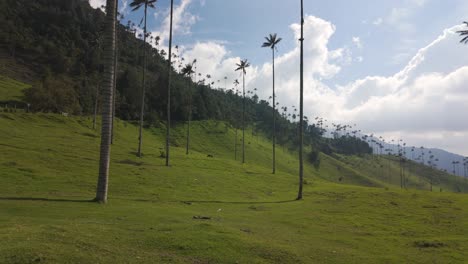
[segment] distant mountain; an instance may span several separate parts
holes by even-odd
[[[406,146],[402,148],[403,154],[406,158],[425,165],[428,166],[432,166],[440,170],[448,172],[448,173],[463,177],[468,177],[468,164],[463,165],[466,163],[466,158],[460,155],[449,152],[441,149],[435,148],[424,148],[412,146]],[[397,144],[389,144],[382,141],[376,138],[369,138],[368,142],[373,139],[376,142],[382,145],[382,149],[374,143],[374,152],[380,154],[386,154],[390,153],[397,156],[399,147]],[[455,164],[453,162],[459,162]]]
[[[438,161],[434,161],[434,165],[439,169],[444,170],[448,172],[458,176],[467,177],[467,169],[466,164],[464,167],[464,161],[465,157],[441,149],[435,148],[423,149],[415,147],[413,152],[411,147],[406,147],[406,157],[415,161],[429,165],[430,157],[432,155],[434,156],[433,160],[438,159]],[[453,164],[453,162],[458,162],[458,164]]]

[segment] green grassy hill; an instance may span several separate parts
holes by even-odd
[[[23,93],[23,91],[31,86],[2,75],[0,75],[0,102],[17,102],[22,101]]]
[[[432,191],[442,192],[443,191],[468,193],[468,182],[466,179],[438,170],[429,167],[410,160],[407,160],[401,165],[405,188],[424,190],[430,191],[432,182]],[[398,157],[390,156],[389,155],[368,157],[364,158],[355,156],[335,155],[336,158],[348,166],[373,179],[382,182],[385,186],[401,187],[400,165],[400,161]]]
[[[67,117],[49,114],[0,113],[0,176],[0,263],[324,263],[463,263],[468,257],[468,211],[468,196],[464,194],[411,190],[402,190],[375,174],[381,169],[369,158],[323,156],[319,172],[307,165],[304,201],[294,201],[297,189],[297,161],[295,153],[278,149],[278,174],[272,175],[270,169],[270,142],[247,132],[246,165],[234,160],[234,131],[220,121],[194,122],[192,129],[192,152],[185,156],[184,124],[177,124],[173,132],[172,167],[166,168],[160,154],[164,145],[163,127],[146,130],[144,136],[144,158],[135,157],[137,142],[137,126],[117,120],[115,142],[112,151],[109,204],[103,205],[88,202],[94,195],[97,177],[99,140],[98,133],[91,129],[91,119],[87,117]],[[199,216],[211,219],[194,219]]]

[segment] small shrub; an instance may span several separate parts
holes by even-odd
[[[419,248],[438,248],[446,246],[444,243],[437,241],[418,241],[414,242],[414,245]]]
[[[320,158],[319,151],[315,150],[313,150],[308,154],[308,158],[309,162],[313,165],[316,170],[318,170],[320,167]]]

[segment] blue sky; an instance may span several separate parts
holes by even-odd
[[[468,82],[468,47],[458,43],[459,38],[455,32],[463,20],[468,20],[468,2],[461,0],[395,0],[391,1],[347,0],[313,1],[304,0],[306,18],[305,31],[305,112],[309,117],[322,116],[339,123],[355,123],[366,132],[384,136],[390,139],[403,138],[410,145],[442,148],[468,156],[468,123],[465,116],[468,111],[468,93],[463,84]],[[283,40],[278,47],[277,68],[278,102],[289,107],[298,104],[298,49],[297,34],[299,18],[299,1],[260,0],[175,0],[175,20],[174,42],[181,46],[180,54],[186,58],[199,60],[198,72],[213,75],[215,80],[228,76],[230,82],[239,76],[233,70],[239,58],[247,58],[253,65],[248,71],[247,84],[248,89],[258,88],[260,97],[267,99],[271,91],[271,51],[260,47],[267,33],[277,33]],[[169,0],[159,0],[155,11],[151,12],[148,29],[162,38],[167,46]],[[126,16],[125,20],[140,21],[143,12],[131,13],[125,7],[131,0],[120,0],[120,5]],[[99,6],[105,0],[90,0],[91,5]]]

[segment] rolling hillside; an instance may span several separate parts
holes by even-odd
[[[1,146],[0,171],[2,183],[0,187],[0,263],[74,263],[78,262],[181,263],[352,263],[412,262],[461,263],[468,257],[466,233],[468,229],[467,196],[463,194],[402,190],[380,178],[372,171],[373,163],[369,158],[323,156],[319,172],[306,165],[305,201],[294,201],[297,189],[297,160],[294,153],[278,151],[278,174],[272,175],[270,171],[270,142],[247,132],[247,165],[234,160],[234,131],[222,122],[209,121],[197,122],[193,125],[193,149],[188,157],[184,154],[183,123],[175,126],[172,167],[166,168],[160,155],[163,148],[163,127],[145,130],[144,158],[135,158],[137,126],[118,120],[115,141],[112,152],[109,204],[105,206],[87,202],[94,197],[96,180],[99,136],[91,127],[91,119],[87,117],[68,117],[52,114],[0,113]]]

